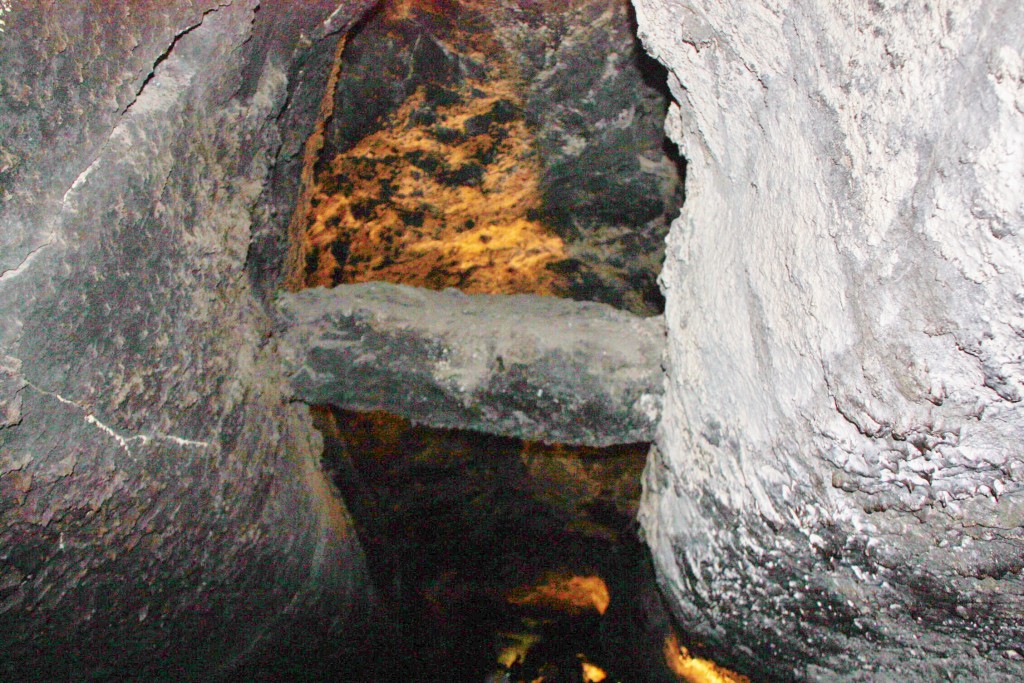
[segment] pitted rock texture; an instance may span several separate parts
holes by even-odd
[[[636,43],[629,0],[516,1],[468,0],[440,3],[417,0],[385,0],[347,44],[320,167],[306,247],[308,286],[381,280],[437,289],[452,287],[479,293],[547,293],[605,303],[642,315],[659,315],[663,303],[656,284],[669,223],[682,203],[681,168],[666,148],[662,126],[667,104],[663,73]]]
[[[672,228],[662,280],[667,296],[668,386],[658,456],[649,464],[640,516],[662,580],[682,624],[703,641],[731,653],[731,663],[766,680],[1016,681],[1024,677],[1024,406],[1024,253],[1024,173],[1024,7],[1018,2],[917,4],[636,0],[639,34],[649,51],[668,67],[674,99],[666,127],[688,160],[687,207]]]
[[[303,59],[332,54],[338,31],[354,21],[367,3],[305,3],[301,17],[282,21],[293,9],[284,2],[60,3],[13,2],[0,41],[0,592],[0,678],[7,680],[211,680],[257,663],[254,675],[273,676],[274,657],[300,654],[327,663],[359,640],[349,633],[354,613],[369,601],[364,561],[344,508],[317,467],[320,443],[304,407],[286,403],[285,382],[268,336],[270,324],[250,285],[246,264],[254,216],[271,216],[264,191],[282,145],[281,122],[307,104],[290,79]],[[326,75],[314,89],[318,107]]]
[[[280,348],[296,397],[310,404],[328,404],[351,410],[385,410],[429,426],[466,429],[545,442],[602,446],[650,441],[661,412],[663,333],[661,318],[644,319],[602,304],[528,295],[468,295],[453,289],[440,292],[386,283],[364,283],[280,294],[277,300]]]

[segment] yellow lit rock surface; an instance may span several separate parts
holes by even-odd
[[[318,147],[320,157],[311,164],[295,233],[300,236],[294,262],[308,287],[381,280],[434,289],[455,288],[477,293],[536,293],[605,303],[646,317],[663,311],[656,279],[664,251],[664,235],[682,200],[681,167],[664,150],[662,124],[666,102],[635,39],[628,0],[532,0],[528,3],[496,3],[491,0],[382,0],[367,21],[348,39]]]
[[[610,604],[610,594],[604,581],[599,576],[574,576],[552,573],[545,576],[543,581],[533,586],[521,587],[511,592],[507,599],[510,604],[550,608],[571,613],[594,610],[603,615]]]
[[[585,683],[600,683],[607,679],[607,673],[599,667],[589,662],[583,661],[581,663],[583,671],[583,679]]]
[[[305,247],[309,268],[307,286],[380,280],[438,289],[449,287],[480,293],[551,293],[558,285],[558,275],[545,266],[565,257],[563,241],[527,215],[539,206],[539,166],[532,152],[532,136],[518,112],[518,95],[510,79],[493,78],[463,83],[453,104],[432,109],[439,117],[429,123],[416,121],[426,96],[425,87],[418,88],[380,130],[362,139],[354,148],[335,157],[313,200]],[[496,117],[485,131],[472,136],[463,130],[471,117]],[[344,243],[344,252],[330,246]]]
[[[669,668],[685,683],[751,683],[750,679],[719,666],[710,660],[692,657],[686,648],[679,645],[677,637],[671,633],[665,638],[664,655]]]
[[[497,662],[505,668],[510,668],[518,662],[525,660],[527,654],[532,647],[540,642],[541,638],[537,634],[531,633],[502,633],[498,635],[509,642],[506,647],[502,648],[497,658]]]

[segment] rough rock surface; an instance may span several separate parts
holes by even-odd
[[[280,294],[277,300],[281,352],[296,396],[309,404],[328,404],[351,410],[385,410],[433,427],[454,427],[541,441],[599,446],[649,441],[660,416],[664,333],[660,318],[642,319],[606,305],[530,295],[469,295],[452,289],[439,292],[388,283],[366,283]]]
[[[774,680],[1018,681],[1024,678],[1024,403],[1024,203],[1024,6],[1019,2],[862,3],[636,0],[640,39],[668,67],[675,100],[666,127],[689,161],[685,213],[672,227],[663,282],[667,298],[669,374],[659,453],[648,466],[641,517],[661,577],[684,627],[731,654],[733,664]]]
[[[285,403],[286,385],[267,335],[271,323],[255,297],[245,268],[254,216],[271,217],[264,190],[286,133],[305,139],[313,119],[299,116],[304,129],[288,129],[291,113],[309,104],[292,83],[303,61],[333,53],[338,31],[353,21],[367,3],[305,3],[300,14],[284,2],[233,1],[117,3],[16,1],[0,34],[0,678],[7,680],[210,680],[245,663],[295,653],[329,659],[355,640],[346,628],[368,595],[363,558],[345,511],[318,468],[319,441],[302,406]],[[325,77],[310,85],[318,107]]]
[[[385,0],[347,44],[319,175],[322,206],[311,228],[311,285],[381,280],[441,289],[448,286],[474,292],[537,293],[552,291],[579,300],[601,301],[645,316],[662,313],[657,284],[668,226],[682,202],[680,168],[665,148],[662,126],[667,104],[663,73],[637,44],[628,0],[459,0],[443,3]]]
[[[539,679],[538,666],[556,661],[563,667],[562,647],[574,661],[580,653],[609,671],[608,679],[645,683],[679,683],[664,664],[661,652],[669,616],[658,596],[649,559],[636,536],[635,517],[647,447],[623,446],[601,449],[546,445],[473,432],[417,427],[391,414],[315,410],[325,439],[325,461],[352,512],[383,604],[391,609],[402,636],[389,640],[387,657],[368,658],[362,681],[482,681],[493,669],[496,654],[512,634],[538,634],[544,639],[524,659],[525,670],[512,681]],[[512,600],[513,593],[552,573],[602,577],[611,602],[601,618],[589,610],[534,609]],[[562,668],[562,680],[572,680]]]

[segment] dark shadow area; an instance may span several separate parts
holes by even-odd
[[[637,537],[634,519],[639,474],[648,448],[645,444],[601,449],[548,446],[476,433],[421,428],[384,413],[360,414],[317,408],[317,423],[325,438],[324,464],[352,513],[384,606],[380,618],[387,623],[379,641],[359,662],[347,662],[337,681],[484,681],[487,675],[509,675],[509,681],[581,681],[584,662],[605,671],[610,681],[673,681],[660,655],[669,621],[658,595],[646,550]]]
[[[664,65],[647,53],[638,35],[638,25],[635,9],[630,3],[629,10],[629,15],[634,37],[634,42],[637,61],[642,79],[646,87],[660,94],[665,106],[666,115],[669,103],[673,102],[674,98],[668,83],[668,71]],[[665,135],[662,148],[665,155],[672,163],[676,170],[680,184],[680,202],[678,207],[680,210],[685,199],[685,183],[687,162],[674,142]]]

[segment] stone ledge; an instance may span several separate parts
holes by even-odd
[[[281,294],[277,301],[279,342],[296,398],[311,404],[329,404],[352,410],[383,409],[430,426],[467,429],[533,440],[599,446],[652,440],[660,416],[663,390],[661,359],[665,344],[662,318],[641,318],[606,305],[531,295],[468,295],[451,289],[439,292],[385,283],[367,283]]]

